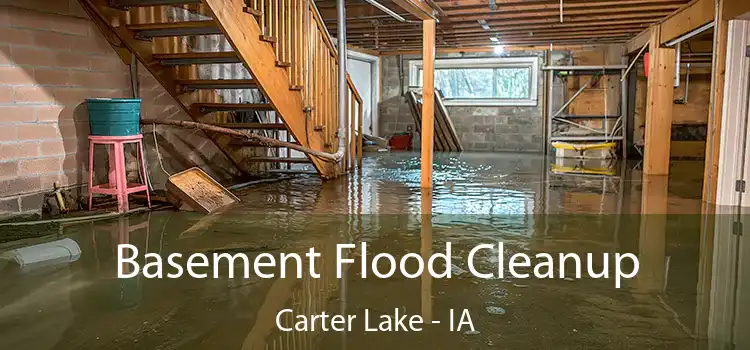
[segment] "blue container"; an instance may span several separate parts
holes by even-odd
[[[90,134],[98,136],[126,136],[135,135],[140,133],[140,111],[141,99],[105,98],[91,98],[86,100],[88,109],[90,129]]]

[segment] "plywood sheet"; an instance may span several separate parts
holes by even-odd
[[[208,214],[226,206],[240,201],[238,198],[199,168],[195,167],[171,176],[167,184],[167,189],[169,193],[191,207],[194,211],[200,211]]]

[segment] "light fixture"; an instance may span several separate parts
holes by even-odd
[[[499,42],[499,39],[495,37],[490,37],[490,41],[495,42]]]
[[[481,19],[477,21],[481,26],[484,30],[489,30],[491,29],[486,20]]]
[[[503,54],[505,51],[505,47],[502,45],[495,45],[493,49],[494,54],[499,55]]]

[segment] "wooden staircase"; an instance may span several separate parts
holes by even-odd
[[[356,163],[361,164],[361,136],[362,100],[348,76],[347,124],[340,127],[337,115],[337,52],[313,1],[301,0],[78,0],[105,37],[122,58],[125,50],[131,52],[174,98],[194,121],[235,129],[242,129],[287,141],[315,150],[329,153],[344,152],[340,162],[333,162],[281,147],[268,147],[257,143],[233,140],[229,136],[206,133],[240,170],[248,172],[293,172],[291,164],[310,163],[323,178],[334,178],[354,169]],[[339,129],[345,130],[346,148],[339,151]]]

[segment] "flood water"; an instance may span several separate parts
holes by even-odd
[[[643,177],[636,164],[616,165],[613,169],[587,163],[584,169],[529,154],[486,154],[436,155],[433,193],[420,191],[419,154],[397,153],[366,156],[362,173],[324,183],[311,176],[251,187],[238,193],[243,202],[216,216],[174,211],[161,211],[108,220],[43,228],[49,235],[1,244],[0,253],[70,238],[82,252],[75,261],[32,264],[22,267],[0,259],[0,349],[174,349],[271,349],[275,350],[404,349],[750,349],[750,276],[746,259],[750,253],[737,218],[730,214],[700,215],[702,162],[673,162],[671,179]],[[262,253],[305,252],[311,247],[324,254],[319,267],[321,278],[229,278],[225,271],[217,278],[196,279],[184,276],[177,279],[117,278],[117,244],[134,244],[142,254],[241,252],[252,258]],[[503,242],[506,256],[515,253],[633,253],[640,259],[640,273],[617,289],[612,279],[575,278],[523,279],[510,277],[481,279],[467,273],[467,253],[477,244]],[[444,250],[446,242],[452,242],[452,279],[437,279],[425,274],[412,279],[397,275],[389,279],[362,278],[358,263],[348,266],[342,279],[335,278],[335,247],[336,243],[369,242],[369,258],[382,251],[399,257],[411,252],[424,256]],[[350,332],[280,332],[276,314],[287,307],[297,314],[342,314],[359,316]],[[362,320],[366,309],[372,318],[399,312],[441,323],[425,325],[422,332],[365,332]],[[476,331],[449,331],[450,309],[458,314],[467,309]],[[478,270],[491,271],[499,260],[494,252],[475,259]],[[287,313],[279,322],[289,326],[294,320]],[[350,256],[359,262],[363,257],[354,250]]]

